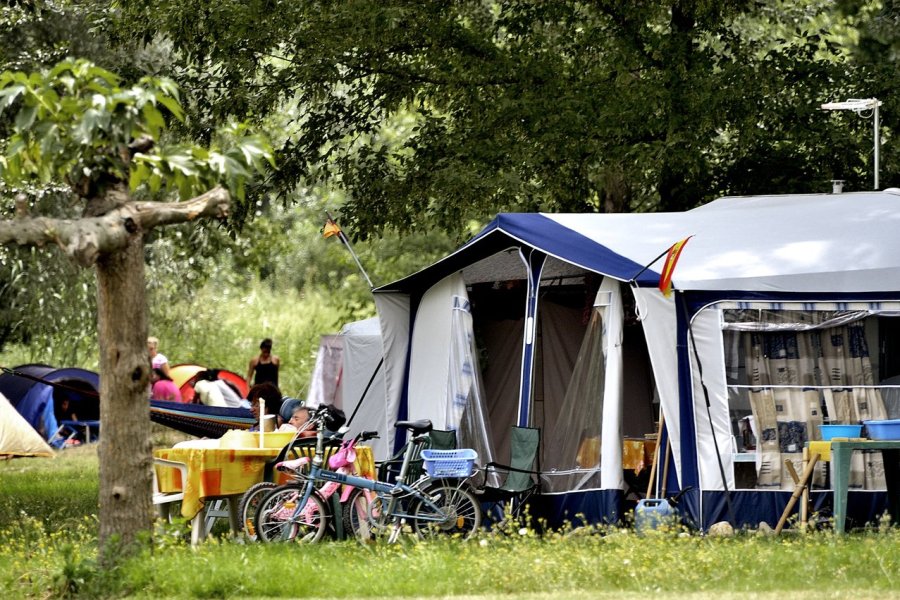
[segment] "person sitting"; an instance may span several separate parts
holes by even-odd
[[[200,373],[197,380],[194,385],[194,390],[199,398],[201,403],[208,406],[215,406],[233,408],[241,407],[243,403],[239,393],[234,390],[227,382],[219,378],[219,371],[216,369],[209,369]]]
[[[201,403],[207,406],[222,407],[227,407],[225,400],[218,386],[211,381],[204,379],[199,379],[194,385],[195,394],[199,399]]]
[[[258,431],[260,420],[260,398],[264,403],[266,415],[276,415],[276,419],[281,419],[279,413],[282,403],[282,394],[278,387],[269,382],[255,385],[248,392],[247,399],[250,405],[251,412],[256,422],[250,429],[250,431]],[[281,422],[276,422],[276,427],[280,426]]]
[[[151,391],[151,399],[174,402],[183,402],[182,397],[179,389],[168,375],[160,368],[157,367],[152,369],[150,377],[152,386]]]
[[[286,416],[287,419],[276,431],[298,431],[310,420],[310,410],[304,406],[302,401],[294,398],[288,398],[284,400],[279,415],[283,420]],[[314,437],[316,434],[316,429],[311,428],[303,430],[300,434],[300,437]]]

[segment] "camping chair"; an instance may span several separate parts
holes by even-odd
[[[486,464],[483,469],[485,481],[489,480],[488,475],[492,473],[507,473],[504,481],[499,487],[485,486],[478,490],[478,496],[484,505],[488,505],[485,512],[497,524],[505,519],[504,507],[508,502],[511,506],[511,514],[518,518],[528,499],[539,491],[540,482],[539,475],[539,464],[536,471],[534,467],[538,460],[538,451],[540,443],[540,429],[513,426],[511,431],[510,446],[510,466],[492,462]]]
[[[59,449],[63,449],[71,445],[77,445],[81,443],[82,438],[86,444],[99,441],[100,420],[77,421],[69,420],[64,420],[59,422],[59,427],[48,442],[52,447]]]
[[[171,522],[170,504],[182,501],[184,497],[183,489],[177,492],[167,493],[160,491],[155,466],[157,465],[167,467],[175,468],[180,471],[182,486],[186,485],[188,480],[187,469],[187,465],[182,462],[159,458],[153,458],[154,467],[152,470],[153,475],[152,480],[152,504],[156,507],[162,517]]]
[[[436,430],[432,429],[429,433],[429,441],[424,448],[439,450],[452,450],[457,448],[456,430]],[[394,481],[399,474],[403,462],[404,448],[392,457],[378,465],[378,480],[383,481]],[[417,455],[412,458],[408,475],[409,481],[414,481],[421,476],[423,469],[423,460]]]

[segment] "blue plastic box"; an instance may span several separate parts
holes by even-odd
[[[819,425],[820,432],[823,441],[829,441],[833,438],[837,437],[856,438],[860,438],[862,426],[860,425],[844,424],[832,424],[828,425]]]
[[[881,440],[900,440],[900,419],[894,419],[892,420],[874,420],[864,421],[870,439]]]

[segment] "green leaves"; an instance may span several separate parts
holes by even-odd
[[[168,118],[184,121],[177,85],[169,79],[145,76],[134,86],[122,87],[117,76],[88,61],[63,61],[44,73],[3,72],[0,76],[0,113],[12,113],[14,117],[0,156],[0,176],[11,183],[36,178],[44,182],[55,180],[66,181],[79,193],[91,194],[100,186],[127,178],[133,192],[144,186],[152,195],[162,191],[186,198],[200,194],[221,183],[242,200],[246,182],[255,174],[274,166],[273,153],[268,143],[239,124],[228,124],[217,137],[211,149],[190,145],[145,149],[135,154],[129,147],[135,140],[157,142],[165,138]]]
[[[245,125],[229,124],[217,136],[216,141],[210,149],[186,145],[167,147],[154,154],[138,153],[133,157],[129,185],[134,192],[144,185],[153,195],[163,189],[185,198],[197,195],[221,183],[239,200],[245,200],[245,184],[257,173],[264,172],[266,168],[275,166],[272,148],[261,136],[248,134]]]

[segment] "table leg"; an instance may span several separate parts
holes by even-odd
[[[241,532],[243,528],[243,524],[241,523],[239,511],[242,495],[233,495],[228,497],[229,523],[232,537],[238,536]]]
[[[832,462],[834,470],[833,491],[834,530],[837,535],[845,533],[846,512],[849,480],[850,476],[850,461],[852,454],[852,449],[844,448],[841,442],[833,442],[832,447]]]
[[[884,449],[882,452],[883,461],[887,486],[888,505],[891,516],[891,520],[894,525],[900,524],[900,450],[896,449]]]
[[[191,530],[191,544],[193,547],[197,545],[206,538],[205,525],[205,519],[206,507],[204,506],[193,518],[191,522],[192,523]]]

